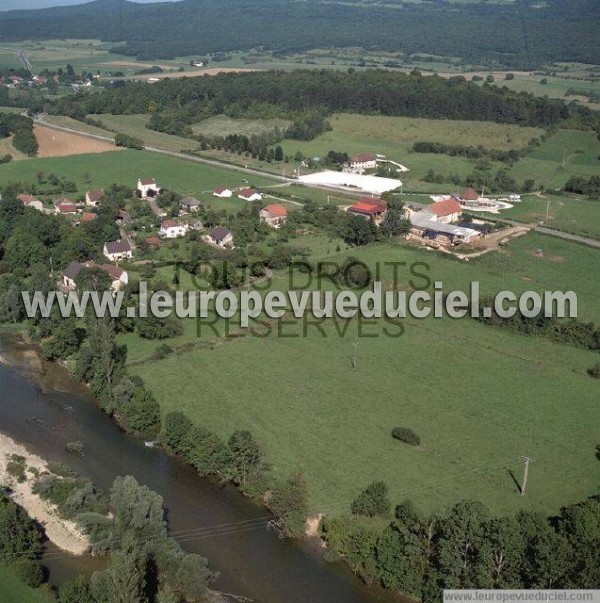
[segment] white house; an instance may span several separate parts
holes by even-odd
[[[377,155],[373,153],[364,153],[351,157],[349,164],[351,169],[359,173],[362,173],[367,170],[375,168],[377,165]]]
[[[107,273],[111,279],[111,289],[116,292],[124,285],[128,284],[128,273],[117,266],[110,264],[103,264],[99,265],[92,261],[88,261],[83,263],[73,262],[67,266],[63,274],[63,283],[64,287],[70,290],[75,290],[77,287],[77,279],[81,271],[85,268],[97,268]]]
[[[228,188],[218,187],[213,190],[213,196],[223,198],[228,198],[232,197],[232,191]]]
[[[231,232],[226,228],[221,226],[217,226],[211,230],[207,237],[209,242],[220,247],[224,247],[229,246],[233,243],[233,236]]]
[[[239,199],[251,202],[252,201],[258,201],[262,200],[262,196],[256,189],[250,188],[247,188],[239,190],[237,195]]]
[[[285,207],[279,204],[269,204],[260,210],[259,214],[262,221],[263,221],[273,228],[280,228],[286,221],[288,217],[288,212]]]
[[[171,219],[162,221],[159,233],[159,235],[166,238],[173,238],[182,237],[186,235],[187,229],[187,225],[181,224]]]
[[[59,200],[55,205],[55,213],[60,214],[77,214],[77,209],[76,205],[66,198]]]
[[[111,261],[116,261],[128,259],[131,259],[133,254],[131,246],[128,240],[124,239],[119,239],[115,241],[105,243],[103,249],[103,254]]]
[[[104,192],[101,190],[90,190],[86,192],[85,199],[86,205],[94,207],[98,206],[102,200],[104,196]]]
[[[41,212],[44,212],[43,204],[41,201],[31,195],[25,194],[18,194],[17,198],[23,205],[27,207],[31,207]]]
[[[140,193],[143,199],[155,197],[160,194],[162,189],[156,182],[154,178],[148,179],[138,179],[137,189]]]
[[[458,220],[462,214],[461,206],[457,200],[453,198],[447,199],[427,205],[422,211],[425,213],[430,214],[430,219],[437,222],[449,224]]]

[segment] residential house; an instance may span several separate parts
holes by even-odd
[[[81,216],[80,223],[85,223],[90,222],[96,219],[97,219],[98,215],[96,213],[90,212],[84,212]]]
[[[187,229],[187,225],[181,224],[171,219],[162,221],[159,233],[159,235],[165,238],[173,238],[182,237],[186,235]]]
[[[350,168],[354,171],[359,173],[363,173],[369,169],[374,169],[377,165],[377,155],[373,153],[363,153],[352,157],[349,162]]]
[[[140,193],[143,199],[151,198],[155,197],[159,195],[162,189],[156,182],[154,178],[148,179],[138,179],[137,189]]]
[[[240,199],[251,202],[252,201],[258,201],[262,200],[262,196],[256,189],[250,188],[246,188],[238,191],[237,197]]]
[[[180,202],[180,206],[185,210],[195,212],[200,208],[200,202],[196,199],[192,197],[184,197]]]
[[[76,205],[67,198],[63,198],[58,201],[55,205],[55,213],[60,214],[77,214],[77,209]]]
[[[224,247],[229,246],[233,243],[233,236],[231,232],[226,228],[221,226],[217,226],[210,231],[207,238],[209,242],[220,247]]]
[[[367,218],[372,218],[376,223],[380,223],[384,216],[387,209],[387,205],[382,199],[374,197],[373,198],[365,197],[361,197],[356,203],[346,209],[349,213]]]
[[[279,228],[285,223],[288,217],[288,212],[285,207],[279,204],[269,204],[260,210],[259,215],[260,215],[260,219],[272,227]]]
[[[118,239],[118,240],[104,243],[103,254],[111,261],[116,261],[128,259],[131,259],[133,254],[131,246],[128,240],[124,239]]]
[[[162,240],[158,237],[152,236],[147,238],[146,238],[144,242],[148,246],[154,249],[158,249],[163,245]]]
[[[213,190],[213,196],[223,198],[228,198],[232,197],[233,193],[232,192],[229,188],[218,187]]]
[[[70,290],[75,290],[77,287],[77,279],[81,271],[85,268],[98,268],[108,274],[111,279],[111,289],[115,291],[119,290],[122,286],[128,284],[128,273],[117,266],[110,264],[97,264],[91,260],[83,263],[77,262],[73,262],[69,264],[63,273],[63,278],[62,282],[64,287]]]
[[[98,206],[102,200],[104,196],[104,192],[101,190],[91,190],[86,192],[85,199],[86,205],[94,207]]]
[[[31,207],[39,211],[43,212],[44,210],[42,202],[36,198],[30,195],[24,193],[17,195],[17,199],[26,207]]]
[[[442,223],[449,223],[456,222],[460,217],[462,213],[461,207],[458,201],[454,198],[450,198],[430,204],[424,208],[423,212],[430,214],[430,219]]]
[[[118,210],[117,215],[116,223],[119,224],[125,224],[130,223],[132,219],[130,214],[124,210]]]

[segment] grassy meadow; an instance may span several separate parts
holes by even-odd
[[[36,183],[36,173],[40,171],[47,175],[51,173],[75,182],[81,193],[88,189],[106,187],[113,183],[125,184],[135,188],[138,178],[154,177],[163,187],[187,195],[199,195],[227,182],[230,187],[244,186],[246,177],[253,186],[267,186],[274,183],[265,177],[246,176],[231,170],[214,167],[146,151],[124,150],[124,151],[53,158],[34,158],[19,162],[0,165],[0,183],[17,182]],[[85,174],[89,174],[89,182],[85,182]],[[238,203],[237,199],[224,201]],[[209,200],[214,199],[209,195],[205,195]]]
[[[3,603],[49,603],[50,599],[43,591],[31,588],[20,581],[12,571],[7,566],[0,566],[0,592]]]
[[[575,195],[555,195],[547,194],[543,196],[529,195],[522,196],[522,202],[514,204],[513,208],[502,212],[501,216],[507,218],[528,223],[537,223],[544,222],[547,227],[595,239],[600,239],[600,202]]]
[[[312,511],[341,512],[362,487],[374,479],[385,480],[395,501],[408,497],[430,510],[467,496],[480,499],[497,512],[527,508],[553,512],[567,502],[583,498],[596,490],[598,474],[594,454],[600,410],[596,402],[598,385],[584,373],[596,360],[593,353],[489,328],[469,319],[404,320],[404,335],[395,338],[382,335],[385,325],[395,334],[397,328],[381,322],[358,325],[354,320],[343,337],[338,330],[344,326],[327,321],[323,333],[310,325],[304,338],[303,325],[294,319],[266,337],[225,337],[224,323],[218,321],[219,337],[204,324],[200,341],[194,319],[185,320],[185,334],[169,343],[173,345],[195,344],[162,361],[147,360],[158,343],[142,342],[131,334],[122,338],[129,346],[130,371],[141,376],[157,397],[164,411],[180,410],[224,436],[241,427],[253,431],[280,476],[301,468],[309,479]],[[534,233],[511,243],[506,249],[465,263],[438,254],[404,246],[382,245],[336,252],[332,241],[318,250],[329,260],[341,259],[349,253],[370,264],[387,261],[426,262],[431,280],[443,280],[445,288],[467,290],[471,280],[479,280],[483,292],[559,289],[573,288],[579,295],[579,317],[598,322],[600,284],[588,277],[597,265],[597,251]],[[391,439],[390,430],[398,425],[412,428],[421,436],[422,446],[413,450]],[[527,498],[519,496],[513,479],[522,479],[521,454],[535,457]],[[400,287],[408,287],[409,268],[400,269]],[[286,276],[277,274],[272,289],[286,288]],[[356,371],[351,368],[354,341],[358,341]],[[384,269],[383,280],[389,284],[390,272]],[[240,332],[233,324],[231,334]]]

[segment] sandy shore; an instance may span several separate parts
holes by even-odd
[[[26,471],[27,481],[20,483],[6,472],[6,468],[10,455],[14,454],[25,457],[27,466],[36,469],[41,473],[47,471],[47,463],[39,457],[33,454],[6,435],[0,433],[0,483],[11,487],[13,491],[11,495],[12,500],[25,509],[29,516],[36,520],[44,529],[48,539],[61,549],[75,555],[81,555],[89,549],[89,542],[86,536],[81,534],[74,522],[62,519],[58,514],[54,506],[43,500],[32,492],[33,476],[30,471]]]

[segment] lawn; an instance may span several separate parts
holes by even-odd
[[[333,129],[310,141],[285,140],[282,144],[285,153],[292,157],[298,150],[310,157],[323,157],[329,150],[344,151],[353,154],[364,152],[374,152],[386,155],[390,159],[405,165],[410,171],[401,175],[407,190],[437,190],[448,193],[457,187],[451,184],[441,185],[426,183],[420,181],[430,169],[443,174],[459,174],[464,177],[473,171],[476,162],[462,157],[451,157],[439,154],[416,153],[411,149],[415,141],[431,141],[449,144],[478,145],[494,149],[522,148],[532,138],[540,135],[543,131],[538,128],[531,128],[487,122],[458,120],[437,120],[433,119],[345,114],[335,114],[329,120]],[[491,162],[492,168],[500,169],[501,163]]]
[[[567,232],[591,238],[600,239],[600,202],[573,195],[553,195],[547,194],[542,197],[531,195],[523,196],[521,203],[516,203],[513,208],[502,212],[502,217],[529,223],[536,223],[545,222],[546,226]],[[545,215],[548,211],[547,221]]]
[[[0,592],[3,603],[49,603],[50,599],[41,591],[33,589],[21,582],[9,568],[5,566],[0,566]]]
[[[571,176],[578,176],[589,177],[593,175],[600,175],[600,145],[595,132],[586,132],[571,130],[562,130],[547,140],[530,155],[518,161],[510,171],[510,175],[519,182],[523,182],[526,178],[533,178],[537,184],[549,188],[560,188]]]
[[[305,338],[297,322],[283,326],[282,336],[220,338],[204,327],[202,340],[197,341],[194,320],[186,320],[186,333],[176,343],[197,342],[194,350],[159,361],[148,361],[130,367],[132,372],[141,376],[157,397],[164,412],[180,410],[226,437],[234,429],[249,428],[264,446],[277,474],[284,475],[299,468],[306,473],[310,486],[312,511],[341,512],[362,487],[376,478],[388,482],[394,502],[408,497],[430,510],[464,497],[479,498],[497,512],[525,508],[553,512],[568,502],[581,499],[596,491],[598,474],[594,454],[600,410],[597,403],[597,384],[584,373],[598,359],[590,352],[503,332],[469,320],[405,320],[405,334],[397,339],[382,335],[383,324],[363,325],[362,337],[355,321],[342,337],[331,320],[324,328],[326,337],[310,326]],[[597,267],[597,251],[536,234],[515,241],[500,253],[489,254],[467,264],[440,255],[406,247],[383,245],[331,254],[327,260],[350,253],[368,263],[388,261],[427,262],[432,280],[443,280],[445,287],[467,290],[470,280],[480,280],[482,291],[573,288],[578,294],[581,318],[599,320],[600,283],[588,277]],[[389,434],[394,426],[412,427],[422,438],[422,447],[413,450],[393,440]],[[519,496],[509,471],[521,480],[523,453],[534,457],[527,498]],[[127,335],[132,359],[144,350]],[[356,371],[351,368],[354,341],[358,341]],[[406,267],[399,273],[404,286],[410,275]],[[279,278],[273,288],[284,286],[285,279]],[[156,342],[142,355],[149,356]]]
[[[217,186],[228,183],[231,188],[245,185],[245,176],[232,170],[214,167],[146,151],[126,150],[118,153],[113,152],[56,158],[34,158],[19,162],[0,165],[0,184],[17,181],[36,183],[36,175],[40,170],[47,175],[52,173],[73,181],[78,185],[80,194],[88,189],[106,187],[113,183],[125,184],[135,188],[138,178],[154,177],[165,188],[176,191],[184,195],[199,194],[203,191],[210,191]],[[274,183],[266,177],[249,177],[250,183],[256,186],[268,185]],[[89,174],[90,182],[85,181],[84,174]]]

